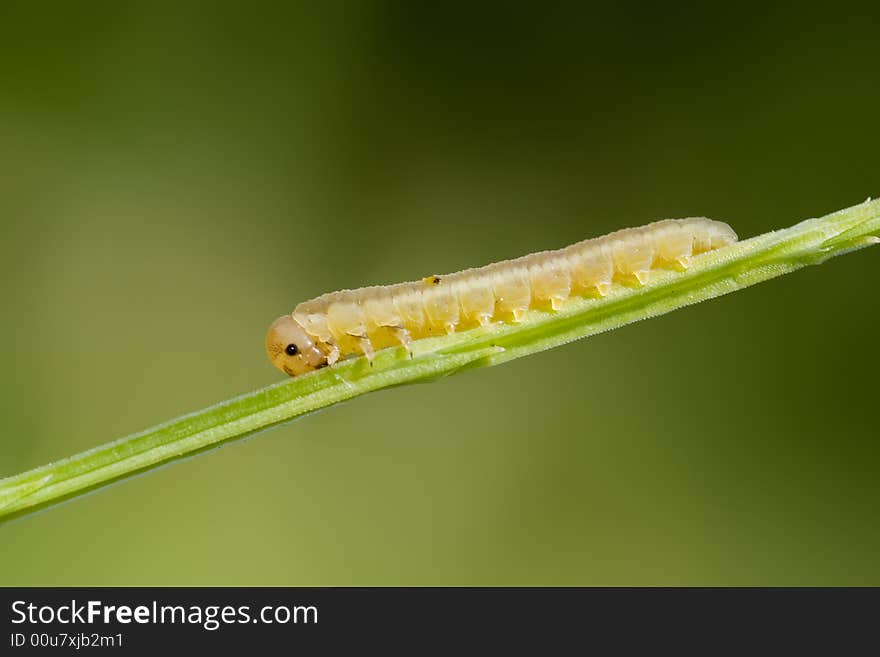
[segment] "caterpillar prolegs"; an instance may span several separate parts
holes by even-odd
[[[400,344],[409,349],[412,341],[496,322],[521,322],[529,309],[559,310],[570,297],[605,296],[614,282],[637,286],[646,284],[653,269],[687,269],[692,256],[733,244],[738,237],[727,224],[705,218],[666,219],[642,227],[619,230],[602,237],[585,240],[558,250],[545,251],[447,275],[432,275],[419,281],[333,292],[299,304],[292,313],[276,319],[269,328],[266,339],[267,354],[274,365],[291,377],[329,365],[347,356],[364,355],[371,360],[376,350]]]

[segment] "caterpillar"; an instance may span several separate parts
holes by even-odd
[[[687,270],[691,257],[735,243],[738,235],[725,223],[701,217],[663,220],[640,227],[619,230],[602,237],[585,240],[561,249],[545,251],[447,275],[432,275],[418,281],[331,292],[300,304],[289,314],[279,317],[270,325],[266,338],[266,349],[271,364],[292,377],[330,365],[347,356],[364,355],[372,361],[376,349],[401,345],[410,350],[412,341],[496,322],[521,322],[529,309],[559,310],[570,297],[606,296],[615,282],[638,287],[648,282],[652,269]]]

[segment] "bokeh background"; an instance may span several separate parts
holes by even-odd
[[[502,3],[185,4],[122,3],[5,6],[0,24],[0,204],[2,272],[0,476],[16,473],[280,379],[263,354],[264,328],[299,301],[332,289],[403,280],[507,258],[666,217],[706,215],[730,222],[744,238],[880,195],[876,11],[715,3],[700,9],[622,2],[595,9]],[[495,368],[371,395],[0,527],[0,585],[393,585],[627,585],[880,584],[880,442],[876,439],[880,251],[867,250],[710,302]]]

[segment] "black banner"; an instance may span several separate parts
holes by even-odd
[[[34,650],[126,652],[187,649],[247,650],[261,647],[326,653],[336,650],[392,650],[419,653],[426,649],[469,650],[586,651],[611,648],[639,651],[689,647],[711,652],[721,648],[763,649],[824,648],[839,652],[843,648],[877,649],[880,589],[805,589],[458,588],[1,588],[5,634],[0,642],[0,653],[12,655]]]

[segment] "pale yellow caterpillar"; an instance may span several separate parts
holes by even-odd
[[[411,341],[495,322],[521,322],[529,309],[558,310],[572,296],[605,296],[614,282],[637,286],[646,284],[653,269],[687,269],[691,257],[735,243],[737,236],[727,224],[705,218],[665,219],[642,227],[620,230],[602,237],[585,240],[559,250],[545,251],[447,275],[431,275],[419,281],[333,292],[299,304],[291,314],[281,316],[270,325],[266,339],[267,356],[276,367],[292,377],[327,366],[347,356],[364,355],[371,360],[377,349],[398,345],[411,349]]]

